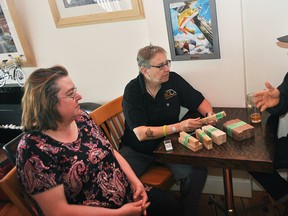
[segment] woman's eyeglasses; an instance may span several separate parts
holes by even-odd
[[[66,92],[66,95],[62,97],[58,97],[61,98],[70,98],[74,100],[75,100],[76,95],[77,91],[77,87],[73,87],[73,89],[69,90],[67,94]]]

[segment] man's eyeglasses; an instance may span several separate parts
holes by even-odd
[[[68,93],[66,93],[66,95],[62,97],[59,98],[70,98],[74,100],[75,100],[76,95],[77,91],[77,87],[73,87],[73,89],[68,91],[70,92]]]
[[[166,67],[164,66],[170,67],[171,65],[171,60],[167,60],[166,62],[157,66],[149,65],[150,67],[154,67],[159,69],[162,70]]]

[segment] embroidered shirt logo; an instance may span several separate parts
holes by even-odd
[[[176,91],[172,89],[169,89],[164,92],[164,97],[166,100],[171,98],[177,95],[177,92]]]

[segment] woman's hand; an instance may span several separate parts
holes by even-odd
[[[114,152],[115,156],[121,167],[127,176],[131,184],[131,186],[133,193],[134,205],[130,204],[127,204],[120,208],[120,209],[124,208],[126,212],[127,213],[129,213],[129,209],[135,211],[135,214],[120,214],[121,215],[133,215],[131,216],[138,215],[142,215],[146,216],[147,215],[146,211],[147,207],[151,204],[148,201],[148,197],[144,187],[142,183],[139,179],[135,174],[130,166],[126,160],[120,155],[118,151],[114,150]],[[137,214],[140,210],[141,214]]]
[[[119,210],[119,215],[124,216],[145,216],[147,215],[146,211],[147,207],[151,204],[149,202],[145,204],[144,208],[143,205],[142,207],[143,201],[141,200],[133,202],[129,203],[128,203],[122,206]]]
[[[133,197],[134,201],[138,201],[141,200],[141,207],[143,211],[143,215],[146,215],[146,211],[147,207],[151,204],[148,201],[148,197],[144,187],[140,180],[139,181],[133,182],[132,185],[133,193]]]

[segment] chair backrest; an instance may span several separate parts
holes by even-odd
[[[121,96],[97,108],[93,111],[90,114],[90,116],[95,123],[99,126],[100,126],[111,143],[115,149],[119,150],[119,145],[121,141],[121,138],[124,132],[125,126],[125,120],[122,107],[122,102],[123,96]]]
[[[21,134],[20,134],[16,137],[4,145],[3,148],[7,154],[7,156],[10,162],[14,165],[16,164],[16,154],[17,148],[23,134],[22,132]]]
[[[16,170],[16,166],[13,166],[15,167],[0,180],[0,186],[7,196],[19,211],[22,215],[29,216],[33,216],[38,215],[34,212],[36,212],[36,208],[33,202],[29,196],[28,196],[23,188],[20,183],[17,176]]]
[[[103,131],[115,149],[118,150],[121,139],[125,129],[125,120],[123,112],[122,104],[123,96],[121,96],[101,106],[90,113],[90,116],[95,123],[100,126]],[[164,166],[155,166],[150,167],[140,178],[141,181],[146,184],[149,185],[164,189],[170,189],[172,185],[173,185],[175,181],[172,174],[168,168]]]

